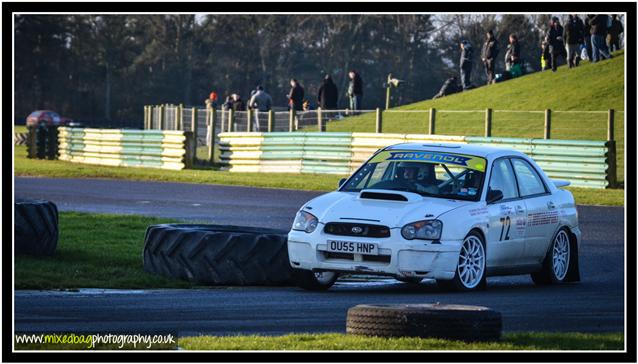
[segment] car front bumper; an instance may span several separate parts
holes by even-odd
[[[462,241],[442,241],[434,243],[426,240],[407,240],[402,237],[399,229],[391,229],[391,236],[387,238],[368,238],[364,237],[331,235],[323,233],[321,224],[312,234],[293,230],[288,233],[288,250],[291,267],[295,268],[316,271],[332,271],[346,273],[381,275],[397,277],[414,277],[444,279],[452,279],[455,273]],[[370,255],[327,252],[328,240],[373,243],[378,245],[378,255]]]

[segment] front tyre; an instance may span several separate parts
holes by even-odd
[[[573,245],[565,228],[561,228],[553,239],[549,250],[544,260],[542,270],[531,274],[531,277],[535,284],[540,285],[544,285],[556,283],[561,283],[575,280],[570,278],[578,268],[573,249]]]
[[[314,272],[307,270],[295,269],[293,274],[293,278],[297,286],[306,290],[317,291],[323,291],[327,290],[332,287],[338,278],[339,274],[335,272]]]
[[[441,288],[459,291],[471,291],[485,288],[486,284],[486,255],[485,244],[481,236],[476,231],[471,231],[464,239],[459,255],[459,259],[453,280],[437,280],[437,283]]]

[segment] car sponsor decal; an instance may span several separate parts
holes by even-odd
[[[484,215],[488,213],[488,211],[487,207],[483,207],[479,208],[470,209],[468,213],[472,216]]]
[[[554,224],[558,222],[558,211],[546,211],[544,212],[535,213],[531,214],[528,214],[528,226],[535,226],[549,224]]]
[[[428,163],[438,163],[461,166],[484,173],[486,165],[485,159],[478,157],[458,154],[435,152],[405,151],[381,151],[369,162],[376,163],[384,161],[408,161]]]

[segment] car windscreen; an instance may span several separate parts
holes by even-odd
[[[417,193],[421,195],[441,198],[477,201],[480,197],[480,193],[483,183],[486,167],[486,159],[479,157],[460,154],[425,151],[411,151],[391,150],[378,153],[344,184],[340,190],[347,192],[358,192],[364,189],[379,189],[403,191]]]

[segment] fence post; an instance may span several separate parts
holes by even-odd
[[[164,130],[165,115],[164,113],[165,107],[164,105],[160,105],[159,108],[159,122],[158,127],[159,125],[159,130]]]
[[[177,105],[175,109],[175,119],[174,130],[181,130],[181,127],[179,126],[183,125],[180,120],[181,118],[180,113],[181,115],[181,110],[182,104],[178,105]]]
[[[390,85],[389,82],[386,88],[386,99],[385,108],[387,111],[390,107],[391,92],[390,87]]]
[[[380,108],[376,108],[376,123],[375,132],[378,133],[382,133],[382,112]]]
[[[289,132],[293,132],[294,131],[294,127],[295,111],[294,107],[291,107],[289,114]]]
[[[435,134],[435,125],[436,113],[436,109],[434,108],[430,108],[429,115],[429,123],[428,134],[432,134],[431,135]]]
[[[208,152],[208,156],[209,164],[212,165],[214,164],[214,150],[216,131],[216,122],[217,118],[215,109],[209,106],[207,109],[209,112],[208,125],[209,131]]]
[[[232,108],[228,110],[228,132],[234,132],[233,128],[234,126],[234,111]]]
[[[322,114],[322,110],[321,107],[318,107],[317,110],[317,119],[318,131],[321,132],[325,132],[326,130],[325,125],[323,122]]]
[[[613,109],[609,109],[608,112],[608,131],[607,140],[610,141],[614,141],[615,139],[614,127],[615,121],[615,110]]]
[[[143,124],[143,129],[147,130],[148,120],[148,109],[147,105],[144,105],[144,109]]]
[[[273,110],[271,108],[268,113],[268,132],[272,132],[274,130],[275,114]]]
[[[485,117],[485,137],[491,137],[492,121],[492,110],[491,108],[487,108],[486,110]]]
[[[251,132],[253,128],[252,121],[253,121],[253,117],[254,109],[250,108],[248,108],[247,111],[246,116],[247,114],[247,127],[246,131],[249,132]]]
[[[544,133],[544,139],[550,139],[551,137],[551,110],[546,108],[545,112],[545,116]]]
[[[185,146],[184,144],[185,149],[184,162],[186,168],[190,168],[194,165],[195,159],[196,138],[194,137],[194,133],[191,131],[184,131],[185,141]]]

